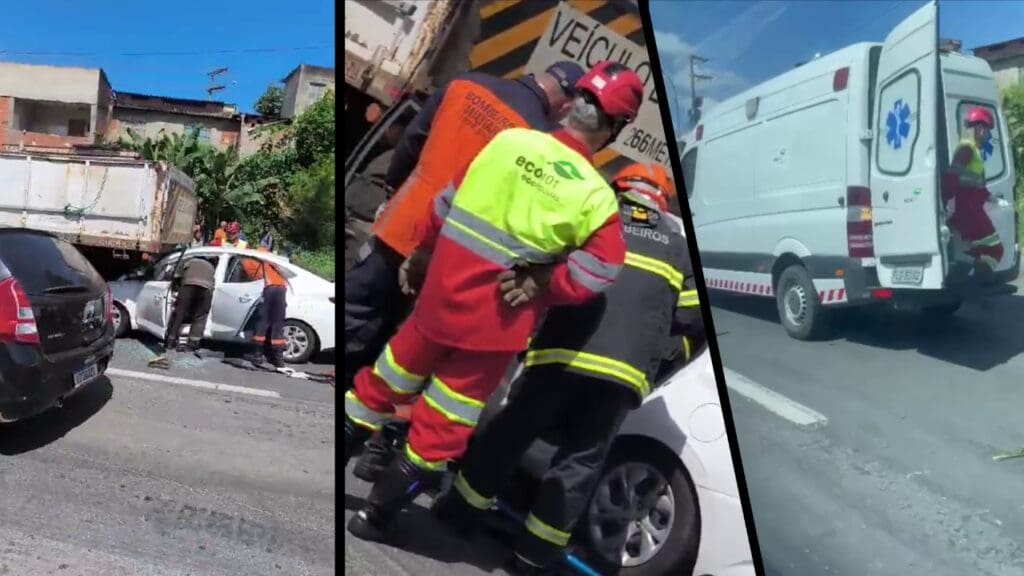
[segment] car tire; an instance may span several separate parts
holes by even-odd
[[[114,328],[115,338],[120,338],[126,336],[130,329],[131,324],[129,315],[127,309],[121,304],[114,301],[113,306],[115,315],[114,324]]]
[[[575,540],[584,544],[587,558],[599,572],[624,576],[657,576],[667,574],[693,574],[700,545],[701,527],[700,508],[695,486],[687,471],[677,457],[661,445],[649,440],[628,440],[615,446],[607,461],[593,496],[575,531]],[[630,538],[635,532],[628,532],[624,539],[622,531],[647,529],[636,525],[631,529],[628,525],[637,520],[626,520],[621,527],[616,520],[601,523],[596,519],[603,512],[613,512],[608,505],[601,503],[615,500],[613,484],[627,482],[629,477],[637,478],[639,469],[649,473],[652,481],[646,485],[665,483],[662,493],[646,512],[647,526],[670,523],[653,555],[645,558],[642,552],[636,549],[636,541]],[[626,542],[618,550],[631,554],[631,562],[614,562],[609,557],[609,542]],[[633,489],[634,496],[646,480],[640,480]],[[601,534],[606,535],[603,554],[599,542]],[[667,513],[671,513],[671,519],[666,521]],[[632,504],[623,504],[628,509]]]
[[[780,276],[775,289],[777,307],[781,324],[789,335],[798,340],[814,340],[822,337],[828,329],[829,319],[828,312],[821,303],[810,275],[802,265],[794,264],[785,269]]]
[[[318,344],[317,336],[312,328],[304,322],[293,319],[289,319],[284,321],[283,328],[284,335],[286,342],[283,360],[287,363],[294,364],[301,364],[306,362],[317,352]],[[298,339],[305,343],[303,347],[296,343],[295,351],[293,353],[293,339]]]

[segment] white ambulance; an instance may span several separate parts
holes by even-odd
[[[795,339],[812,339],[827,329],[830,308],[887,302],[919,308],[930,314],[952,314],[965,299],[1013,292],[1019,268],[1011,145],[991,69],[984,60],[939,49],[937,6],[930,2],[897,26],[882,44],[860,43],[811,61],[717,105],[687,137],[681,163],[707,288],[776,299],[783,328]],[[997,120],[990,143],[984,146],[986,185],[994,198],[985,206],[1005,249],[994,276],[983,285],[950,282],[950,269],[963,250],[960,238],[948,228],[939,185],[961,138],[965,113],[977,105],[989,109]]]

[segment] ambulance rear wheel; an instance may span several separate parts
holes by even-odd
[[[813,340],[822,337],[828,328],[828,315],[821,302],[810,275],[802,265],[794,264],[785,269],[780,276],[775,289],[778,311],[781,323],[788,334],[797,340]]]

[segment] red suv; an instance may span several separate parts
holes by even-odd
[[[21,420],[40,413],[54,406],[76,389],[100,377],[105,371],[113,355],[114,331],[112,320],[112,297],[106,283],[83,255],[71,244],[51,234],[25,229],[0,228],[0,423]]]

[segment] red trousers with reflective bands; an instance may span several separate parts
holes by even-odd
[[[346,394],[345,408],[347,417],[363,427],[377,429],[393,415],[395,406],[413,402],[406,454],[416,465],[428,470],[440,470],[450,461],[462,456],[488,398],[494,393],[506,371],[516,356],[515,352],[483,352],[457,349],[435,342],[424,335],[418,327],[414,316],[404,323],[373,366],[362,369],[355,377],[355,388]]]

